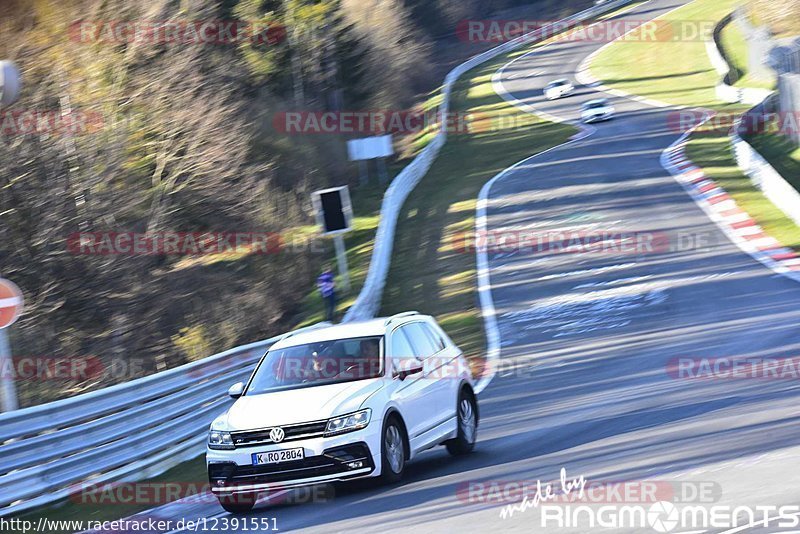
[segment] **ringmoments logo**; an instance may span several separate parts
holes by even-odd
[[[577,477],[567,476],[566,468],[561,468],[559,480],[551,482],[533,481],[475,481],[460,488],[457,493],[460,501],[472,504],[504,503],[513,498],[513,504],[504,504],[499,511],[500,519],[506,519],[533,509],[539,514],[532,517],[534,524],[549,531],[565,528],[587,532],[596,529],[632,529],[638,532],[653,532],[662,533],[696,531],[711,529],[744,529],[762,526],[774,533],[800,526],[800,505],[719,505],[722,492],[720,485],[712,481],[666,481],[590,482],[582,475]]]
[[[541,509],[539,526],[543,528],[622,529],[635,529],[639,532],[653,531],[660,533],[695,531],[713,528],[718,529],[743,529],[763,527],[772,532],[778,532],[800,526],[800,505],[779,506],[769,505],[747,506],[714,505],[710,506],[701,504],[681,505],[666,501],[659,501],[650,505],[613,505],[594,507],[585,505],[571,506],[544,505]]]

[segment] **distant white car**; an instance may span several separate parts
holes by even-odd
[[[559,79],[551,82],[547,85],[544,91],[545,97],[549,100],[554,100],[565,96],[574,91],[574,85],[566,79]]]
[[[377,476],[390,483],[400,480],[407,462],[424,450],[443,444],[452,455],[468,454],[476,444],[478,408],[471,372],[461,350],[450,339],[432,317],[408,312],[387,318],[341,324],[288,335],[273,345],[261,360],[247,384],[237,383],[228,392],[237,401],[211,424],[208,440],[207,461],[211,488],[226,511],[243,514],[253,508],[258,492]]]
[[[581,109],[581,118],[584,123],[589,123],[611,119],[614,115],[615,109],[607,99],[596,99],[585,103]]]

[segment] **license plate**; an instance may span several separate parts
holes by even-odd
[[[252,461],[253,465],[263,465],[274,464],[305,459],[304,458],[304,448],[300,448],[286,449],[282,450],[257,453],[252,453]]]

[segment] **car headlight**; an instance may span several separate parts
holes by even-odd
[[[371,409],[367,409],[357,412],[329,419],[326,427],[325,436],[334,435],[353,431],[365,428],[369,424],[371,416]]]
[[[211,430],[208,436],[208,448],[215,450],[230,450],[235,448],[232,439],[230,432]]]

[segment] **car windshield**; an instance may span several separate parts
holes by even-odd
[[[245,396],[262,394],[277,391],[361,380],[383,376],[383,336],[330,340],[267,351],[245,392]]]
[[[594,102],[590,102],[585,105],[586,110],[587,109],[596,109],[606,107],[607,103],[604,101],[598,101]]]

